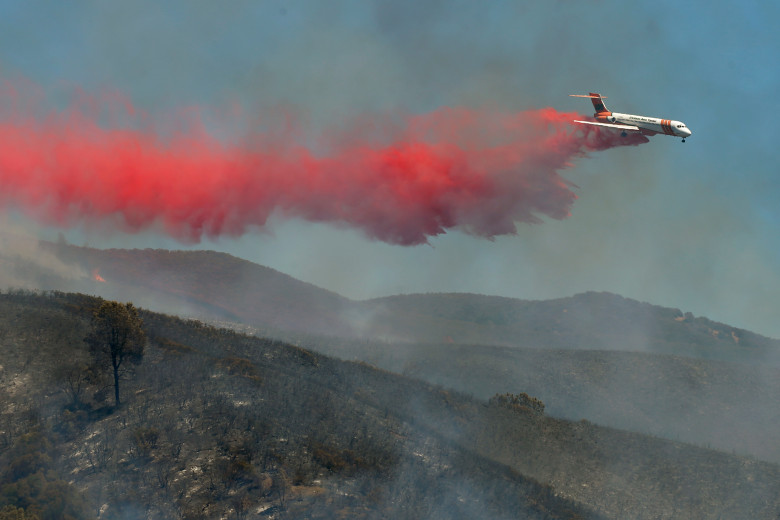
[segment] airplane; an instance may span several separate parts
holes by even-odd
[[[590,98],[596,111],[594,115],[598,122],[574,120],[574,122],[613,128],[622,130],[622,137],[626,136],[628,132],[637,132],[647,135],[663,134],[682,138],[683,143],[692,133],[685,124],[679,121],[612,112],[607,109],[603,101],[606,97],[595,92],[588,95],[569,95],[573,97],[579,97]]]

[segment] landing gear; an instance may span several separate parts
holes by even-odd
[[[684,137],[682,140],[682,143],[685,143],[686,142]]]
[[[621,134],[621,137],[627,137],[627,132],[623,131]]]

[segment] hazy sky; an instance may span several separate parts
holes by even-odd
[[[601,92],[611,110],[681,120],[694,132],[686,142],[658,135],[642,146],[613,149],[578,159],[562,176],[578,186],[571,217],[534,225],[520,224],[518,234],[490,241],[454,231],[432,239],[429,245],[405,247],[369,240],[360,231],[273,217],[267,226],[238,237],[186,245],[149,231],[137,235],[79,226],[63,231],[70,242],[98,247],[208,248],[225,251],[357,299],[398,293],[463,291],[535,299],[565,296],[588,290],[609,291],[780,337],[780,251],[776,117],[780,110],[780,38],[775,28],[780,12],[776,2],[500,1],[207,1],[135,2],[0,2],[0,80],[27,81],[44,89],[54,102],[60,93],[78,88],[88,92],[119,91],[148,113],[171,112],[192,106],[222,108],[238,104],[259,115],[282,106],[294,107],[310,126],[334,125],[360,114],[381,111],[423,113],[448,105],[509,111],[546,107],[591,114],[589,100],[567,97],[572,93]],[[26,226],[42,238],[55,239],[60,229],[37,227],[10,209],[3,209],[0,225]]]

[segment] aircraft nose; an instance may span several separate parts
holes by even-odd
[[[686,127],[682,129],[682,132],[685,137],[688,137],[693,133]]]

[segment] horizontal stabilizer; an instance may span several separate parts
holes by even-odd
[[[574,122],[580,123],[607,127],[619,129],[626,131],[640,131],[639,127],[631,125],[617,124],[601,123],[597,122],[587,121],[574,120]]]
[[[602,96],[597,94],[583,95],[579,95],[573,94],[568,96],[573,97],[589,98],[594,99],[605,99],[608,97],[606,96]]]

